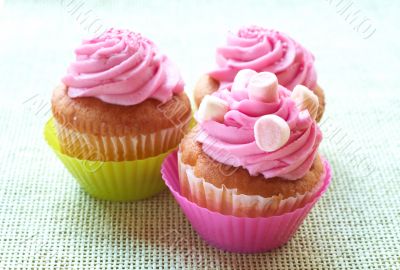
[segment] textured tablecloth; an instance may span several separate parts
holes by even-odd
[[[0,269],[296,269],[400,269],[400,125],[399,72],[400,68],[399,21],[399,1],[391,1],[329,0],[297,1],[128,1],[89,1],[67,0],[43,2],[41,1],[0,1]],[[315,54],[320,85],[326,90],[327,108],[322,127],[325,137],[320,150],[331,162],[334,172],[333,182],[327,193],[313,210],[292,240],[285,246],[269,253],[250,255],[231,254],[209,247],[193,231],[170,194],[166,191],[151,199],[133,203],[114,203],[96,200],[83,192],[43,140],[42,128],[49,115],[49,102],[51,93],[73,57],[73,49],[87,33],[110,26],[124,27],[139,31],[151,38],[180,66],[190,92],[197,77],[214,65],[214,47],[223,42],[225,31],[246,24],[257,24],[280,29],[300,41]]]

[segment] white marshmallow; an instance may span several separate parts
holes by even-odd
[[[290,128],[286,121],[280,117],[275,115],[264,115],[257,120],[255,124],[254,129],[255,140],[258,147],[262,150],[266,152],[272,152],[282,147],[289,140],[290,134]]]
[[[319,105],[319,101],[317,96],[309,89],[305,86],[301,85],[296,85],[291,94],[291,98],[295,100],[296,104],[297,107],[301,110],[307,110],[314,119],[316,118]]]
[[[252,100],[256,100],[269,103],[278,101],[278,80],[275,74],[268,72],[260,72],[251,78],[248,84],[249,94],[249,98]]]
[[[239,90],[242,90],[246,88],[250,79],[255,75],[257,74],[257,72],[253,70],[249,69],[241,69],[236,75],[233,82],[231,89],[232,92]]]
[[[225,101],[214,96],[208,95],[206,95],[201,102],[197,114],[199,121],[204,121],[213,120],[219,122],[223,122],[225,113],[228,111],[229,107],[228,103]]]

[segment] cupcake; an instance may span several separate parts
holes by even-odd
[[[317,77],[314,65],[314,56],[307,50],[291,38],[283,33],[277,31],[255,26],[241,28],[236,34],[229,32],[227,38],[227,44],[216,49],[216,60],[218,67],[204,75],[198,80],[194,90],[194,97],[197,107],[205,95],[210,94],[219,89],[231,89],[235,76],[240,70],[247,69],[251,69],[260,72],[273,72],[278,78],[279,84],[292,91],[296,85],[304,85],[313,91],[317,96],[319,100],[319,109],[316,120],[319,121],[323,114],[325,106],[325,99],[323,90],[317,83]],[[248,76],[254,75],[251,72]]]
[[[154,43],[140,34],[124,30],[110,29],[97,37],[86,40],[75,50],[76,60],[70,64],[67,74],[62,78],[62,84],[55,89],[52,98],[52,113],[59,156],[86,190],[96,197],[114,200],[127,200],[140,199],[153,195],[162,189],[163,185],[159,171],[163,157],[178,145],[187,130],[191,116],[190,102],[184,91],[184,84],[178,69],[167,56],[161,53]],[[77,165],[81,161],[102,163],[94,172]]]
[[[205,240],[222,249],[241,252],[256,252],[268,250],[284,244],[293,234],[314,204],[326,189],[330,180],[330,172],[328,164],[318,153],[318,148],[323,136],[315,120],[318,110],[318,97],[306,86],[298,85],[291,91],[278,84],[278,78],[273,73],[265,72],[255,73],[251,76],[242,76],[242,70],[237,75],[230,90],[220,90],[204,97],[196,114],[197,126],[185,136],[180,144],[175,163],[178,177],[173,178],[173,160],[167,160],[164,166],[164,178],[194,227]]]

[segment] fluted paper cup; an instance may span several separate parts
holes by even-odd
[[[331,169],[327,161],[323,160],[326,172],[322,187],[312,199],[303,206],[292,211],[279,215],[264,217],[240,217],[229,215],[225,215],[200,206],[190,201],[185,197],[181,195],[180,190],[177,155],[176,150],[164,160],[162,167],[162,176],[166,184],[190,222],[192,226],[203,239],[211,245],[226,251],[242,253],[251,253],[264,252],[281,246],[288,242],[294,234],[312,208],[326,190],[331,180]]]
[[[194,168],[191,166],[182,162],[181,157],[181,152],[178,150],[178,165],[180,185],[180,193],[191,201],[201,206],[213,211],[228,215],[251,217],[272,216],[290,212],[298,208],[303,206],[311,200],[322,187],[325,171],[320,180],[316,186],[303,194],[297,194],[284,199],[279,196],[275,196],[267,198],[257,195],[238,194],[236,189],[230,189],[225,187],[219,188],[202,178],[197,177],[194,173]]]
[[[114,201],[128,201],[144,199],[153,196],[165,188],[165,185],[161,178],[160,168],[163,160],[173,149],[168,152],[149,158],[130,161],[98,161],[86,160],[72,157],[61,152],[57,134],[52,119],[46,123],[44,133],[45,139],[57,156],[85,191],[96,198]]]

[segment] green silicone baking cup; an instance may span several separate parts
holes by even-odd
[[[158,193],[164,189],[165,185],[162,180],[160,171],[162,162],[167,155],[174,149],[160,155],[142,160],[124,161],[119,162],[109,161],[92,161],[79,159],[66,155],[61,152],[54,124],[52,118],[45,124],[44,135],[47,142],[61,161],[85,191],[94,197],[101,199],[115,201],[133,201],[148,198]]]

